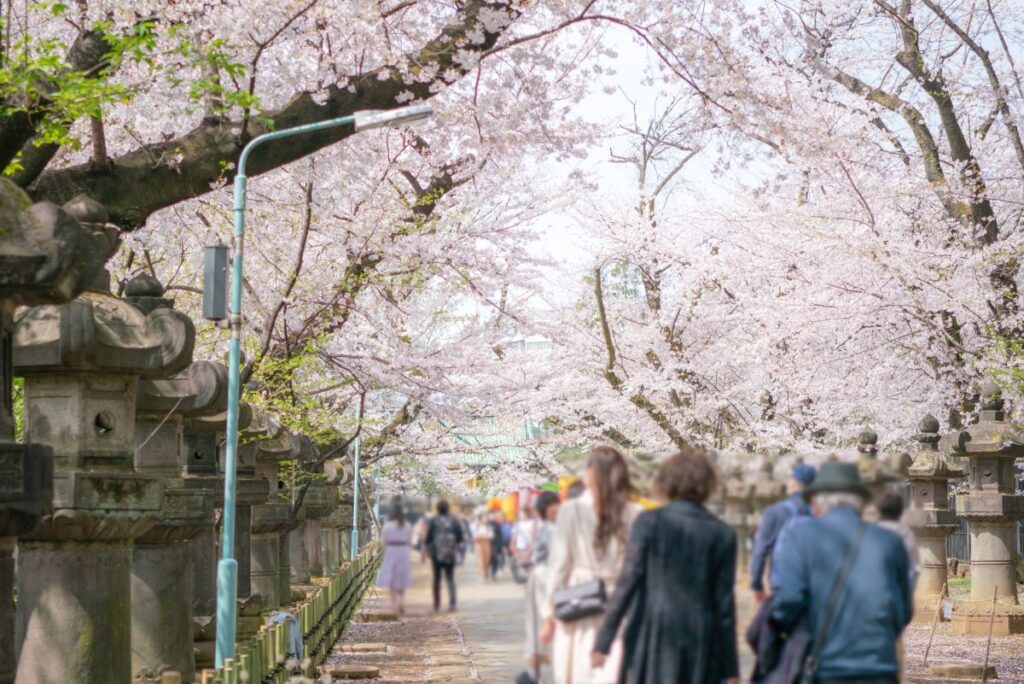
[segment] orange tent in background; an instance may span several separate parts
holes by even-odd
[[[572,484],[579,480],[579,478],[574,476],[561,476],[558,481],[558,491],[560,499],[564,501],[567,497],[568,489]]]

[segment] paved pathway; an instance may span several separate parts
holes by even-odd
[[[434,613],[431,609],[429,565],[414,562],[415,587],[407,596],[407,615],[398,621],[379,623],[354,623],[342,638],[342,644],[365,643],[386,643],[386,653],[356,654],[336,653],[331,662],[371,664],[381,668],[381,678],[373,681],[384,683],[443,682],[485,682],[489,684],[504,684],[512,682],[516,674],[524,668],[524,586],[513,583],[507,570],[499,581],[484,583],[479,577],[472,557],[457,572],[459,611]],[[741,583],[737,588],[741,624],[746,625],[754,608],[748,592]],[[386,595],[373,595],[364,600],[364,610],[386,610],[388,603]],[[741,658],[745,672],[752,666],[749,649],[741,645]]]
[[[336,654],[331,662],[372,664],[381,668],[381,678],[376,682],[479,682],[498,683],[511,682],[523,665],[524,626],[523,621],[524,588],[510,580],[507,572],[497,582],[485,583],[479,578],[472,557],[457,572],[460,611],[433,613],[431,606],[429,565],[414,562],[415,588],[407,595],[407,615],[397,622],[352,624],[342,639],[342,644],[381,642],[388,644],[387,653],[359,654]],[[364,610],[384,610],[389,604],[384,594],[369,597],[364,603]]]

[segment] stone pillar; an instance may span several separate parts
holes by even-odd
[[[207,423],[197,417],[184,420],[183,431],[183,440],[185,447],[186,464],[185,483],[188,487],[212,491],[216,510],[223,506],[223,481],[217,473],[218,435],[212,431]],[[217,544],[215,523],[213,519],[194,534],[189,544],[192,561],[193,609],[194,616],[214,616],[216,609],[216,584]]]
[[[224,480],[219,470],[219,445],[223,440],[226,428],[227,369],[221,363],[207,364],[223,377],[224,392],[204,410],[188,416],[183,420],[183,436],[185,463],[184,486],[189,489],[202,489],[212,491],[215,510],[222,509]],[[193,635],[197,669],[212,667],[214,654],[216,599],[216,570],[219,559],[219,535],[213,520],[207,520],[188,542],[192,577]],[[252,419],[251,407],[242,401],[239,406],[239,430],[244,430]],[[240,478],[238,491],[243,492],[244,482]],[[236,518],[236,536],[239,523]]]
[[[88,221],[94,207],[83,198],[75,198],[64,209],[47,202],[33,204],[27,194],[6,178],[0,178],[0,327],[0,684],[12,684],[16,672],[14,591],[15,579],[13,554],[17,536],[31,530],[41,516],[52,512],[53,486],[53,452],[48,446],[37,444],[19,444],[15,442],[12,386],[14,377],[13,358],[14,310],[19,306],[64,303],[75,297],[99,274],[116,236],[116,230],[101,223],[79,223],[77,215]]]
[[[308,546],[307,527],[310,521],[302,520],[287,536],[287,542],[289,547],[290,569],[290,583],[300,585],[309,585],[311,581],[309,562],[310,555]]]
[[[305,540],[302,544],[306,554],[306,568],[311,577],[324,577],[324,559],[321,530],[321,520],[331,514],[337,507],[337,487],[328,486],[327,474],[322,463],[320,450],[312,440],[306,439],[307,448],[304,452],[304,477],[311,478],[302,498],[301,505]]]
[[[342,523],[338,529],[339,535],[340,553],[340,557],[343,562],[351,561],[351,548],[352,514],[353,499],[350,488],[348,492],[344,492],[339,495],[339,507]]]
[[[15,329],[13,362],[16,372],[25,377],[25,427],[27,439],[50,446],[54,453],[54,493],[52,514],[45,516],[19,546],[17,576],[19,608],[15,635],[21,650],[16,679],[20,682],[127,682],[131,680],[130,609],[132,542],[152,527],[163,504],[160,481],[133,471],[136,384],[140,377],[164,376],[182,369],[191,359],[193,332],[188,317],[168,309],[156,309],[147,315],[111,294],[105,272],[77,299],[63,305],[31,307],[18,321]],[[85,223],[104,223],[103,209],[94,204]]]
[[[197,361],[170,379],[140,381],[136,401],[135,469],[139,472],[160,478],[164,487],[164,504],[156,524],[136,541],[132,556],[132,669],[135,680],[157,679],[165,671],[179,672],[186,683],[194,680],[192,559],[188,542],[198,534],[212,529],[214,522],[214,494],[212,490],[184,486],[187,461],[184,441],[183,416],[207,414],[225,402],[226,385],[222,365]],[[173,306],[173,302],[163,298],[163,286],[151,276],[140,276],[127,283],[126,299],[144,313]]]
[[[725,484],[724,511],[723,520],[734,528],[738,536],[739,545],[737,562],[739,572],[744,572],[749,566],[749,545],[751,534],[751,515],[752,487],[744,478],[742,469],[737,466],[730,469],[728,478]]]
[[[919,446],[907,474],[910,484],[910,506],[904,515],[904,522],[913,529],[918,541],[920,561],[919,566],[920,572],[915,590],[915,618],[930,620],[936,608],[936,603],[943,591],[947,581],[946,538],[959,527],[954,511],[949,508],[948,490],[949,480],[963,478],[964,472],[939,451],[939,421],[928,414],[919,422],[917,439]]]
[[[253,593],[261,595],[267,608],[277,607],[290,603],[290,563],[288,557],[288,532],[297,525],[297,520],[293,517],[290,496],[279,474],[279,462],[299,459],[301,446],[298,438],[275,425],[274,437],[257,442],[255,450],[255,467],[256,477],[267,482],[269,502],[253,507],[253,535],[251,551]]]
[[[971,542],[971,592],[969,601],[958,605],[954,615],[954,630],[959,633],[982,634],[987,633],[993,596],[997,595],[999,603],[995,613],[994,634],[1024,634],[1024,610],[1018,604],[1016,580],[1017,552],[1015,540],[1016,524],[1024,515],[1024,496],[1015,494],[1014,460],[1024,454],[1024,438],[1006,422],[999,388],[988,380],[981,389],[981,411],[979,422],[961,433],[957,452],[968,459],[969,492],[956,496],[956,512],[969,521]]]
[[[317,518],[307,520],[307,526],[306,530],[307,536],[306,543],[309,554],[309,570],[312,577],[321,577],[325,576],[325,557],[323,543],[322,520]]]
[[[889,464],[879,460],[878,455],[878,434],[872,430],[866,429],[860,433],[857,449],[858,453],[858,459],[857,464],[862,480],[872,495],[872,500],[864,511],[864,519],[871,521],[877,521],[879,517],[874,502],[893,485],[902,481],[904,476],[891,468]]]
[[[786,494],[786,483],[776,479],[774,475],[775,465],[771,459],[764,457],[759,473],[755,479],[752,488],[752,496],[753,510],[750,525],[751,530],[756,531],[760,525],[762,513],[767,507],[785,498]]]
[[[336,574],[341,562],[340,529],[343,523],[341,515],[340,504],[337,504],[331,514],[321,520],[321,533],[324,552],[324,575],[329,576]],[[331,487],[335,500],[337,500],[337,487]]]
[[[280,562],[279,539],[282,531],[287,529],[291,524],[290,505],[283,502],[272,502],[253,507],[251,557],[252,595],[261,597],[265,609],[273,610],[287,602],[288,597],[282,597],[280,589],[279,566]]]

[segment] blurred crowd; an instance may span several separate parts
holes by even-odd
[[[446,584],[449,611],[458,607],[454,570],[472,552],[482,581],[491,582],[504,575],[526,585],[526,667],[516,679],[517,684],[691,683],[696,684],[738,684],[740,676],[739,631],[756,657],[751,682],[774,684],[895,684],[902,674],[901,633],[911,619],[918,558],[913,533],[900,521],[904,502],[900,493],[889,491],[874,502],[855,465],[829,461],[819,469],[800,463],[791,471],[786,498],[765,509],[751,543],[750,588],[758,613],[748,625],[737,624],[736,597],[738,546],[746,543],[706,505],[719,487],[718,476],[707,452],[687,448],[663,460],[652,487],[662,505],[646,510],[638,506],[626,459],[612,446],[590,448],[583,478],[561,495],[544,490],[512,522],[499,510],[478,509],[468,516],[451,510],[447,501],[437,502],[436,514],[410,526],[399,503],[393,507],[383,534],[386,551],[379,586],[390,589],[395,610],[404,611],[404,591],[411,585],[410,546],[432,564],[434,610],[440,610]]]

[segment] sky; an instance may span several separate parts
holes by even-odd
[[[613,73],[606,72],[600,81],[595,81],[590,94],[576,105],[575,113],[585,120],[605,125],[632,123],[634,101],[642,121],[650,117],[669,100],[668,88],[660,83],[652,84],[642,76],[656,70],[656,56],[627,29],[613,26],[608,28],[604,38],[618,55]],[[577,210],[570,207],[556,210],[539,217],[531,226],[540,237],[533,249],[538,256],[557,262],[546,282],[548,302],[552,304],[566,304],[577,295],[579,282],[593,266],[590,253],[582,246],[587,245],[587,230]],[[575,170],[597,185],[597,195],[608,197],[622,191],[631,195],[636,181],[633,169],[627,165],[612,163],[609,150],[623,146],[626,138],[624,134],[593,146],[584,159],[544,160],[542,167],[552,180],[551,186],[562,186]],[[674,202],[693,211],[706,211],[710,201],[727,199],[735,187],[728,178],[713,175],[711,153],[702,153],[693,158],[677,178],[682,191],[677,193]]]

